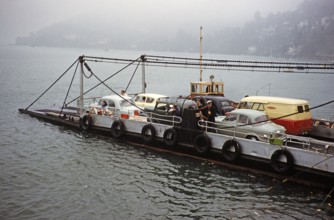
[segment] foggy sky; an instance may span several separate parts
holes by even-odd
[[[138,28],[148,26],[159,27],[159,23],[168,24],[168,29],[175,32],[181,27],[190,32],[198,32],[200,26],[204,26],[204,30],[218,30],[225,26],[240,26],[245,22],[252,20],[256,11],[259,11],[263,17],[267,16],[269,13],[273,13],[296,10],[298,5],[304,0],[0,0],[0,44],[13,44],[18,36],[29,36],[29,34],[52,24],[80,17],[85,18],[111,20],[118,21],[120,25],[133,25]],[[100,28],[104,28],[102,24]]]

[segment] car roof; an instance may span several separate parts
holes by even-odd
[[[288,98],[280,97],[262,96],[249,96],[241,99],[241,102],[252,102],[269,103],[273,103],[290,104],[307,104],[309,103],[305,100]]]
[[[201,98],[213,100],[224,101],[232,101],[224,96],[195,96],[195,98]]]
[[[266,113],[265,112],[251,109],[236,109],[232,111],[231,110],[230,115],[231,113],[242,114],[250,116],[255,117],[266,115]]]
[[[141,93],[136,95],[137,96],[142,95],[150,97],[155,98],[168,97],[165,95],[153,93]]]
[[[181,107],[182,107],[182,104],[184,108],[188,108],[190,106],[194,105],[195,108],[196,104],[193,100],[189,99],[180,98],[176,97],[169,97],[165,99],[161,99],[158,103],[162,103],[175,104]]]
[[[108,95],[110,96],[105,96],[101,97],[101,99],[110,100],[116,100],[120,101],[118,100],[129,99],[133,99],[129,96],[125,96],[113,95]]]

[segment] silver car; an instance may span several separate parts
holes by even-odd
[[[276,124],[270,121],[266,113],[261,111],[254,110],[248,109],[237,109],[232,111],[221,121],[217,123],[217,132],[221,134],[233,136],[255,140],[263,141],[267,141],[271,138],[278,138],[282,137],[285,133],[286,129],[282,126]]]

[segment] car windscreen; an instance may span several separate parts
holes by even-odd
[[[229,102],[225,101],[221,101],[221,105],[224,106],[231,106]]]
[[[237,117],[237,115],[235,114],[230,114],[226,117],[225,117],[224,121],[236,121]]]

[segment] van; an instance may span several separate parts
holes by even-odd
[[[271,120],[275,123],[284,126],[287,134],[298,135],[304,134],[308,132],[312,129],[312,116],[309,110],[309,103],[305,100],[286,98],[279,97],[261,96],[250,96],[242,98],[237,108],[240,109],[250,109],[262,111],[265,111]]]

